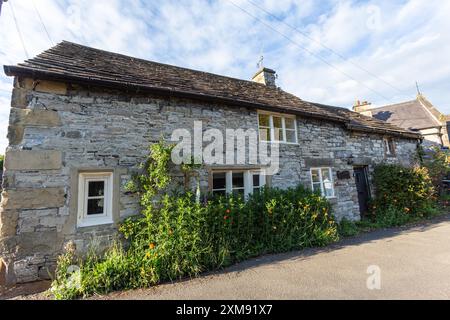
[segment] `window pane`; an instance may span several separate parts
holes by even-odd
[[[253,186],[255,187],[259,187],[260,185],[260,175],[258,174],[253,174]]]
[[[325,196],[328,197],[332,197],[333,195],[333,187],[331,182],[324,182],[324,188]]]
[[[237,195],[244,196],[244,189],[237,189],[232,191],[234,195]]]
[[[291,118],[285,118],[285,125],[286,129],[295,129],[295,119]]]
[[[321,188],[320,183],[313,183],[313,191],[317,191],[321,192]]]
[[[275,128],[282,128],[282,118],[280,117],[273,116],[273,124]]]
[[[232,176],[232,188],[243,188],[244,186],[244,173],[242,172],[234,173],[233,171]]]
[[[213,173],[213,189],[225,189],[226,187],[226,173],[224,172],[222,173]]]
[[[331,178],[330,176],[330,172],[329,168],[323,168],[321,169],[322,173],[322,178],[324,182],[327,178],[330,182]]]
[[[104,213],[104,199],[88,199],[88,202],[87,215],[91,215],[102,214]]]
[[[384,151],[387,155],[389,153],[388,142],[388,140],[387,139],[383,139],[383,143]]]
[[[322,173],[323,187],[325,194],[326,197],[330,197],[333,196],[333,186],[331,174],[331,170],[328,168],[324,168],[320,170],[323,172]]]
[[[272,140],[270,138],[270,129],[268,128],[261,128],[259,131],[260,136],[260,140],[263,141],[268,141]]]
[[[270,117],[269,115],[259,114],[259,126],[263,126],[268,127],[270,126]]]
[[[295,143],[296,141],[296,133],[295,131],[287,130],[286,131],[286,141],[288,142]]]
[[[395,144],[393,140],[394,139],[389,139],[388,145],[389,147],[389,153],[393,155],[395,152]]]
[[[88,195],[89,197],[98,196],[103,196],[104,194],[104,181],[89,181],[88,184]]]
[[[274,131],[274,140],[277,141],[281,141],[285,140],[283,138],[283,130],[280,128],[275,128]]]
[[[320,179],[318,170],[311,170],[311,175],[313,183],[316,182],[320,182]]]

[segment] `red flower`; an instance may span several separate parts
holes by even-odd
[[[228,209],[226,209],[226,213],[229,214],[230,212],[230,210]]]
[[[224,219],[225,221],[228,217],[226,214],[224,217]]]

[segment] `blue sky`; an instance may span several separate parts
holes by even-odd
[[[0,64],[14,64],[27,59],[13,20],[10,4],[12,4],[30,58],[63,39],[103,49],[165,63],[207,71],[248,80],[254,74],[260,55],[264,54],[264,65],[278,72],[278,86],[307,100],[351,108],[355,100],[367,100],[376,105],[381,105],[415,99],[415,80],[419,82],[422,92],[444,113],[450,114],[450,18],[450,1],[435,0],[371,1],[329,0],[179,0],[152,1],[132,0],[9,0],[3,7],[0,19]],[[12,79],[0,73],[0,151],[7,147],[6,137]]]

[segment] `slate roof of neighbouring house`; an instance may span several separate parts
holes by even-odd
[[[420,138],[418,134],[379,120],[364,116],[344,108],[333,107],[305,101],[280,89],[249,81],[154,62],[92,48],[74,43],[64,41],[33,58],[14,66],[4,66],[5,73],[10,76],[21,75],[45,79],[65,81],[116,88],[133,92],[150,92],[165,95],[185,97],[269,110],[285,112],[341,123],[351,130],[370,131],[403,136],[413,138]]]
[[[423,105],[420,100],[424,100],[420,97],[414,100],[396,104],[370,109],[374,118],[391,123],[397,126],[405,129],[414,130],[436,127],[443,125],[435,119],[440,116],[437,114],[433,114],[433,110]]]

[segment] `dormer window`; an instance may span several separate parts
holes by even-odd
[[[384,137],[383,140],[384,152],[386,157],[395,157],[395,143],[394,139],[389,137]]]
[[[274,113],[258,112],[258,117],[259,137],[260,141],[265,142],[291,143],[293,144],[297,143],[297,134],[296,117],[293,115],[287,115]]]

